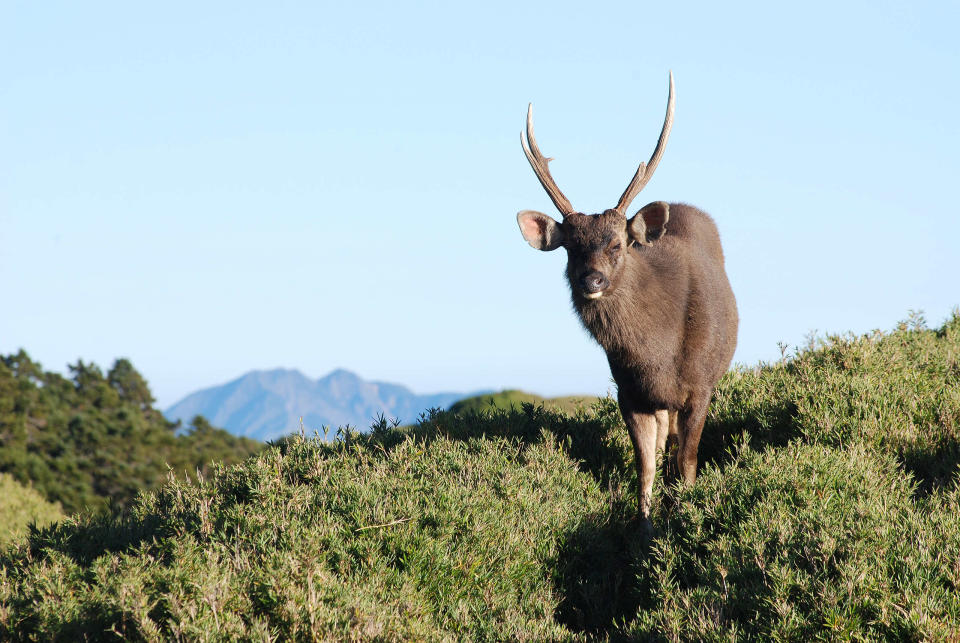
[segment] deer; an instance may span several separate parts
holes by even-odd
[[[618,405],[632,442],[637,470],[639,516],[647,533],[653,530],[650,520],[652,490],[659,454],[662,458],[669,438],[676,447],[675,464],[685,486],[695,483],[698,447],[712,395],[720,378],[729,368],[736,346],[739,319],[734,295],[727,277],[718,229],[711,216],[691,205],[653,200],[627,219],[629,206],[651,178],[662,157],[673,124],[675,100],[673,75],[670,71],[666,117],[650,161],[640,165],[615,207],[594,215],[577,212],[550,175],[547,158],[541,153],[534,135],[532,104],[528,105],[525,133],[521,131],[521,143],[528,162],[562,218],[561,222],[533,209],[520,211],[516,217],[523,237],[533,248],[547,252],[563,247],[567,254],[566,278],[570,286],[572,305],[583,326],[605,352],[616,387]],[[670,469],[665,458],[663,471]]]

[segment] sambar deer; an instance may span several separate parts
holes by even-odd
[[[634,447],[638,476],[639,512],[647,530],[651,527],[649,519],[657,451],[664,451],[668,435],[677,437],[677,467],[686,485],[695,481],[698,447],[712,393],[732,360],[737,340],[738,317],[734,295],[727,279],[718,231],[711,217],[691,205],[655,201],[644,206],[628,219],[626,209],[651,178],[664,152],[674,117],[674,83],[671,71],[666,116],[656,148],[647,164],[642,162],[615,207],[591,216],[575,211],[554,180],[534,137],[532,105],[528,107],[525,138],[521,133],[523,151],[540,182],[563,217],[561,223],[542,213],[525,209],[516,215],[523,237],[533,247],[547,252],[563,246],[567,252],[566,275],[571,289],[573,306],[584,326],[605,351],[617,387],[618,403]]]

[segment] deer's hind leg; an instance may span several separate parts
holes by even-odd
[[[655,416],[657,425],[657,436],[656,449],[659,458],[664,451],[669,431],[669,411],[664,409],[655,412]]]
[[[688,486],[693,484],[696,478],[698,448],[710,400],[710,395],[692,398],[680,413],[678,423],[678,431],[679,447],[677,453],[677,465],[684,483]]]
[[[678,473],[678,469],[675,465],[675,459],[678,448],[678,410],[661,410],[656,412],[658,427],[658,436],[657,449],[660,454],[661,462],[661,474],[666,484],[672,481]]]

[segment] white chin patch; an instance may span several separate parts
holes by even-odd
[[[603,293],[602,291],[598,292],[590,293],[585,293],[584,296],[588,299],[597,299],[601,297],[602,297]]]

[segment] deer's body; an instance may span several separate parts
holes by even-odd
[[[652,411],[663,409],[680,410],[698,390],[713,387],[729,366],[735,348],[738,319],[733,294],[724,270],[724,261],[716,226],[708,215],[689,205],[670,204],[669,231],[652,246],[634,245],[629,248],[621,280],[616,289],[604,298],[588,299],[572,286],[572,300],[583,324],[606,352],[613,376],[620,390],[629,389],[635,407]]]
[[[668,435],[677,435],[677,464],[684,481],[691,484],[696,476],[697,449],[711,396],[717,383],[730,364],[736,344],[738,318],[734,296],[725,273],[723,254],[716,226],[707,214],[689,205],[651,202],[627,220],[625,210],[649,179],[659,161],[671,127],[673,112],[672,75],[667,115],[656,150],[648,164],[642,163],[616,208],[592,216],[576,212],[554,182],[533,136],[532,113],[528,111],[527,138],[522,140],[530,164],[563,216],[562,223],[534,210],[517,214],[523,236],[532,246],[545,251],[564,246],[568,256],[567,273],[573,304],[582,322],[605,351],[618,389],[618,401],[634,447],[639,479],[640,513],[648,527],[652,487],[656,468],[656,452],[663,451]]]

